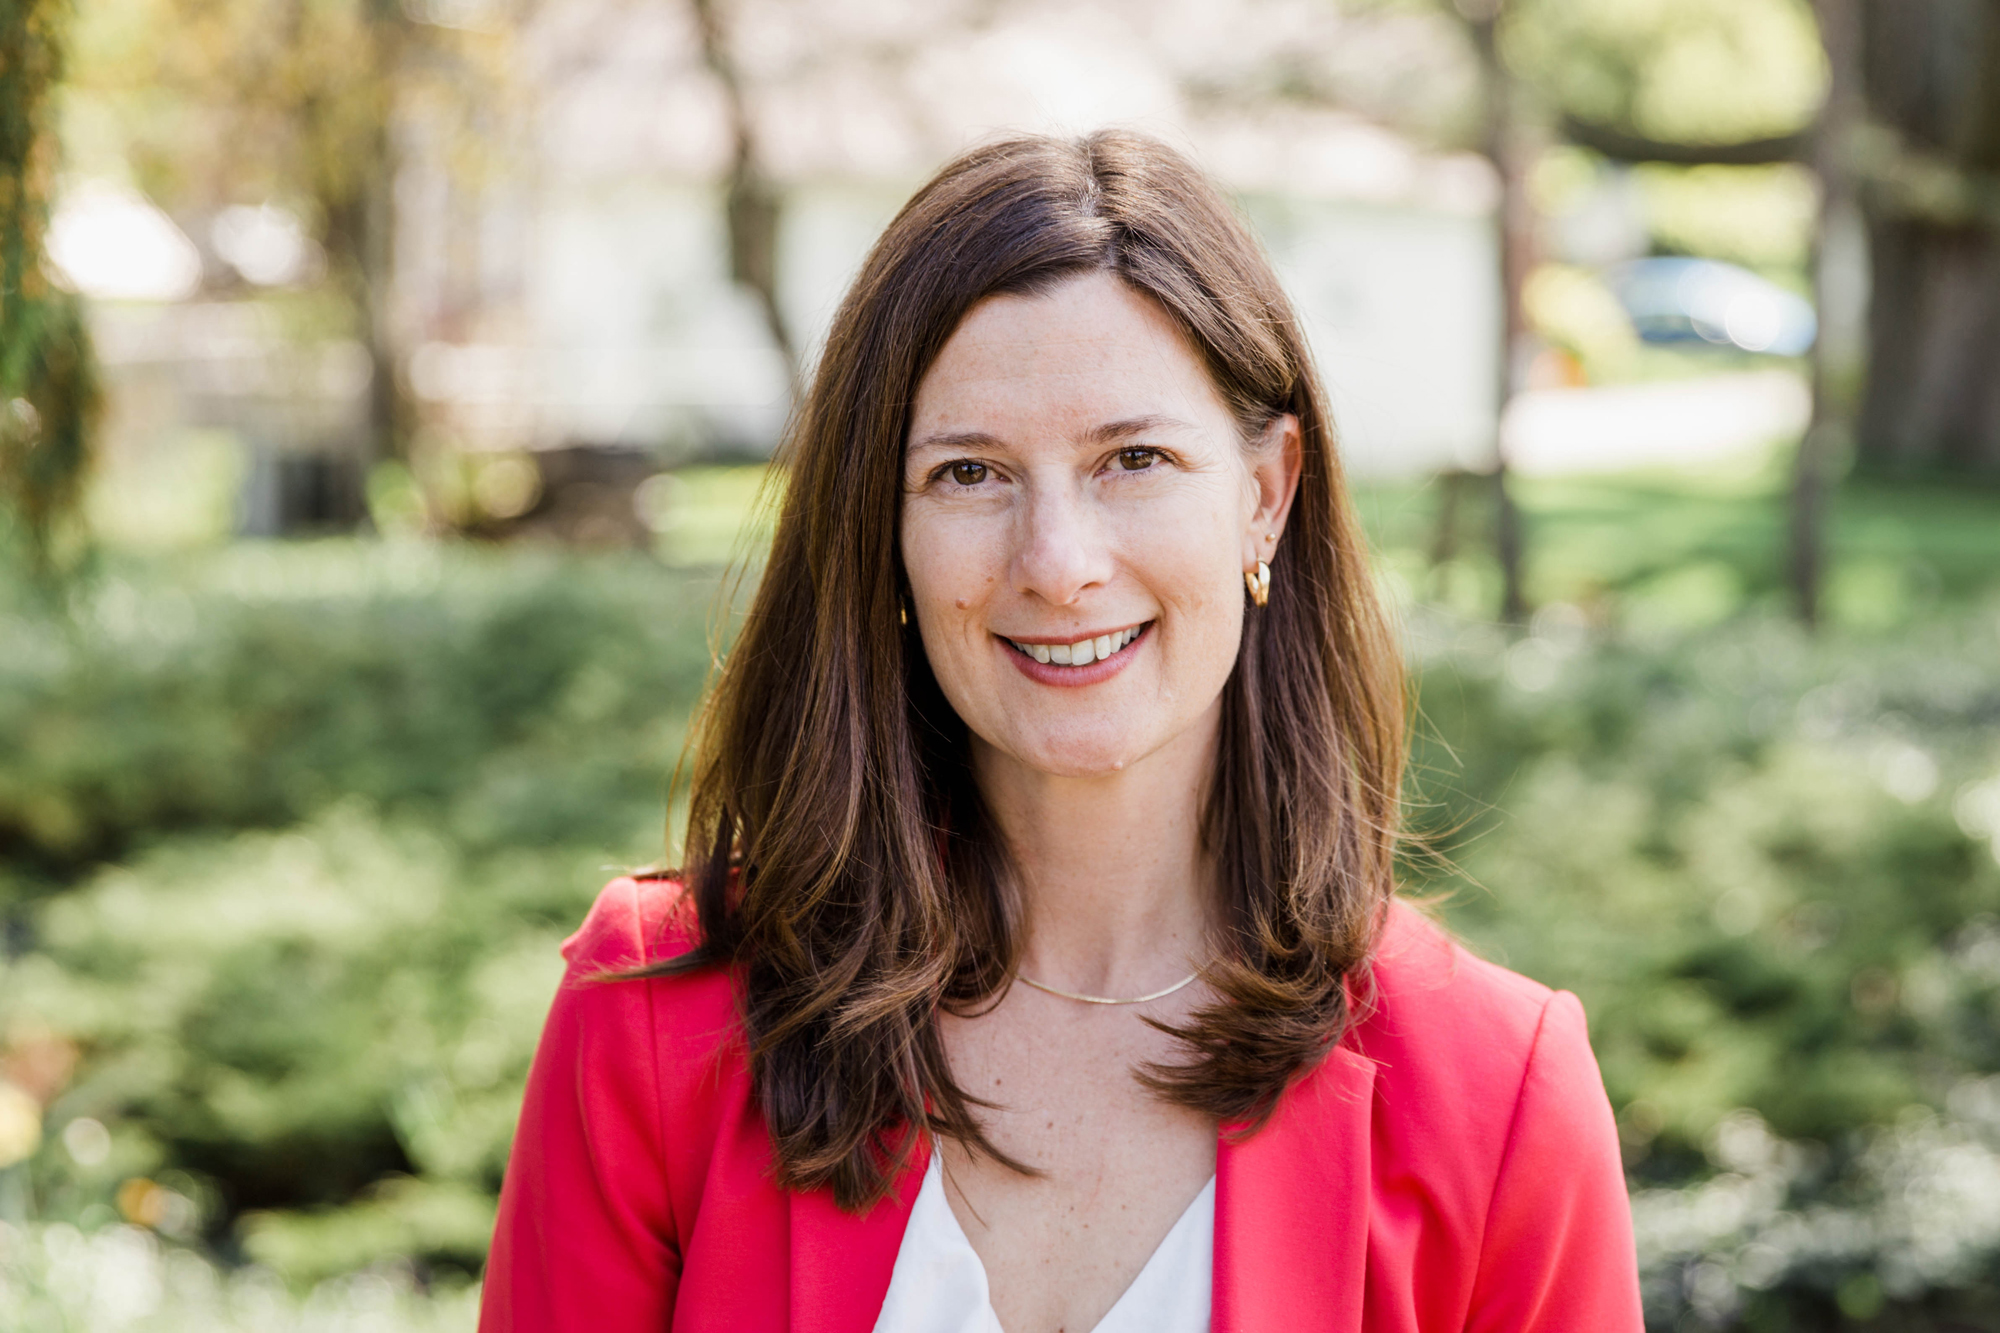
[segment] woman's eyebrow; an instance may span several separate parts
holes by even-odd
[[[1083,442],[1098,445],[1113,444],[1154,431],[1192,431],[1194,427],[1176,418],[1160,415],[1146,415],[1106,423],[1093,427],[1082,435]],[[1004,442],[990,433],[977,431],[935,433],[912,442],[907,452],[913,453],[927,449],[987,449],[1004,446]]]
[[[926,449],[984,449],[1000,447],[1003,443],[998,437],[978,431],[936,433],[912,442],[906,452],[911,453]]]
[[[1085,439],[1090,443],[1103,444],[1117,443],[1141,435],[1157,431],[1189,432],[1195,429],[1187,423],[1175,418],[1158,415],[1146,415],[1103,424],[1086,433]]]

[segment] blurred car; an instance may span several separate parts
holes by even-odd
[[[1808,300],[1742,267],[1705,258],[1657,257],[1628,261],[1606,270],[1604,280],[1630,317],[1641,340],[1654,344],[1698,342],[1781,356],[1800,356],[1813,345],[1817,329],[1816,313]]]

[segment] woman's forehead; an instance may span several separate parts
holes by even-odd
[[[913,445],[946,436],[989,435],[1004,439],[1013,430],[1058,428],[1069,434],[1095,433],[1135,423],[1162,429],[1177,425],[1205,431],[1229,425],[1230,417],[1199,357],[1178,327],[1156,303],[1111,274],[1096,273],[1073,279],[1041,294],[993,296],[977,305],[958,326],[919,385],[909,436]]]

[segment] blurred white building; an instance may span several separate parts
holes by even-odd
[[[777,270],[785,319],[808,362],[866,249],[909,193],[953,152],[1012,129],[1072,133],[1119,123],[1179,144],[1236,194],[1272,252],[1320,357],[1351,466],[1363,475],[1412,474],[1491,457],[1498,315],[1489,169],[1476,157],[1436,153],[1341,106],[1439,100],[1457,38],[1439,15],[1354,15],[1297,0],[1082,0],[1055,6],[1024,0],[732,0],[730,45],[764,169],[782,197]],[[399,108],[391,329],[427,449],[538,452],[546,480],[584,454],[617,456],[614,486],[679,459],[767,454],[788,410],[786,369],[753,295],[731,281],[722,194],[734,143],[725,88],[701,54],[690,0],[548,0],[517,29],[487,0],[436,0],[405,7],[417,21],[476,31],[501,82],[457,87],[430,69]],[[79,288],[101,297],[96,324],[114,398],[105,449],[151,492],[183,467],[165,456],[169,437],[238,440],[238,528],[269,533],[358,513],[369,440],[370,354],[357,343],[305,343],[250,292],[317,281],[325,262],[296,218],[263,201],[243,200],[206,219],[168,218],[129,189],[75,188],[55,224],[56,257]]]
[[[1288,5],[1018,7],[1012,19],[968,24],[952,7],[845,2],[827,7],[772,3],[744,7],[734,36],[764,167],[783,192],[778,270],[786,321],[809,360],[866,249],[910,192],[950,153],[1013,128],[1072,133],[1111,123],[1147,130],[1183,147],[1235,192],[1265,239],[1302,313],[1334,394],[1351,463],[1364,473],[1410,473],[1485,460],[1492,447],[1497,307],[1489,170],[1478,158],[1436,155],[1354,115],[1284,103],[1210,105],[1188,95],[1191,74],[1214,69],[1216,50],[1277,49],[1331,18]],[[584,444],[698,453],[768,451],[787,411],[786,369],[751,295],[730,281],[721,187],[733,142],[722,87],[702,63],[689,8],[572,0],[547,7],[518,45],[533,56],[520,157],[470,195],[448,167],[449,145],[412,124],[399,200],[398,281],[412,338],[411,387],[469,448],[547,448]],[[1285,16],[1247,43],[1257,14]]]

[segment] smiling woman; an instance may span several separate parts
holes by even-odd
[[[1298,418],[1281,412],[1247,444],[1188,340],[1159,306],[1111,273],[1071,278],[1043,295],[999,295],[979,304],[953,333],[919,386],[903,468],[902,555],[927,663],[970,734],[975,760],[1004,751],[1036,771],[1083,777],[1121,768],[1172,739],[1208,746],[1242,639],[1244,567],[1272,555],[1296,486],[1300,459]],[[1045,695],[1044,686],[1099,687]]]
[[[1469,956],[1392,895],[1404,727],[1398,653],[1379,610],[1317,379],[1288,303],[1254,240],[1208,182],[1169,148],[1134,134],[1011,140],[951,163],[893,221],[844,302],[788,449],[792,475],[762,585],[702,722],[684,869],[614,882],[577,936],[527,1092],[486,1282],[485,1329],[1191,1330],[1198,1329],[1638,1329],[1635,1269],[1614,1131],[1576,1002]]]

